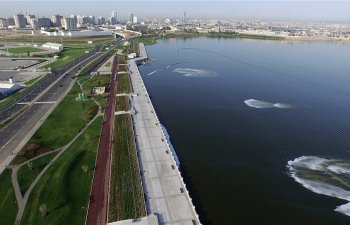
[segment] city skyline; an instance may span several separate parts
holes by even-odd
[[[307,2],[296,1],[270,2],[259,1],[253,2],[226,1],[216,2],[204,2],[194,1],[177,3],[179,2],[169,1],[162,2],[156,1],[141,1],[148,4],[136,4],[138,1],[125,2],[117,1],[111,6],[111,2],[105,1],[97,3],[88,1],[83,4],[79,1],[68,2],[72,6],[67,8],[64,2],[17,1],[18,4],[14,5],[12,1],[2,1],[2,6],[0,10],[0,17],[11,17],[15,14],[19,13],[28,14],[34,14],[38,17],[50,17],[57,14],[65,16],[76,15],[88,15],[101,16],[109,18],[113,9],[118,12],[118,19],[124,20],[128,20],[128,14],[132,12],[139,17],[143,18],[166,17],[174,18],[175,17],[180,18],[185,10],[189,18],[242,19],[291,20],[342,22],[350,22],[350,15],[347,9],[350,8],[350,2],[319,2],[315,1]],[[151,9],[158,8],[156,13]]]

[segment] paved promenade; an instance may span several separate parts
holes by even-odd
[[[140,166],[144,191],[145,191],[147,213],[157,215],[159,224],[162,225],[200,225],[199,219],[185,185],[163,132],[161,126],[139,72],[136,64],[148,57],[143,44],[140,44],[140,57],[128,61],[130,75],[134,92],[138,96],[132,95],[130,98],[134,111],[132,116]]]

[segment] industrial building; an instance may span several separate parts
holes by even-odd
[[[61,44],[48,42],[42,45],[43,48],[52,50],[61,51],[63,50],[63,45]]]
[[[0,98],[5,97],[10,95],[16,91],[22,88],[23,88],[20,84],[14,83],[0,83]]]

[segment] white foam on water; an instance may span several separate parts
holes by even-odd
[[[272,103],[264,101],[253,99],[247,99],[249,100],[245,100],[244,102],[247,106],[255,108],[278,108],[282,109],[293,108],[293,106],[289,104],[281,103]]]
[[[336,207],[335,211],[345,214],[345,215],[350,216],[350,203],[349,203],[339,206]]]
[[[330,165],[332,166],[328,166],[327,169],[335,173],[340,174],[349,174],[350,176],[350,170],[349,168],[345,168],[339,165]]]
[[[290,174],[293,179],[304,187],[310,190],[315,193],[337,198],[343,200],[350,201],[350,196],[349,177],[338,175],[341,174],[349,174],[350,170],[349,167],[350,163],[345,161],[337,160],[331,160],[318,157],[314,156],[303,156],[288,162],[287,168],[289,168]],[[334,210],[344,214],[350,216],[350,202],[349,203],[339,206]],[[347,191],[346,187],[349,187]]]
[[[153,71],[147,74],[146,76],[149,76],[153,74],[162,70],[163,69],[160,69]]]
[[[213,71],[200,69],[188,68],[177,68],[172,71],[178,73],[186,77],[213,77],[218,75],[217,73]]]
[[[284,109],[293,108],[293,106],[289,104],[283,103],[278,103],[274,104],[274,107]]]
[[[271,103],[267,102],[254,99],[247,99],[249,100],[245,100],[244,102],[247,106],[255,108],[272,108],[275,106]]]

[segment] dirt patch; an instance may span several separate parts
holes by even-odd
[[[52,149],[35,143],[27,143],[22,149],[11,163],[11,165],[17,165],[22,163],[30,159],[45,153],[51,151],[52,151]]]

